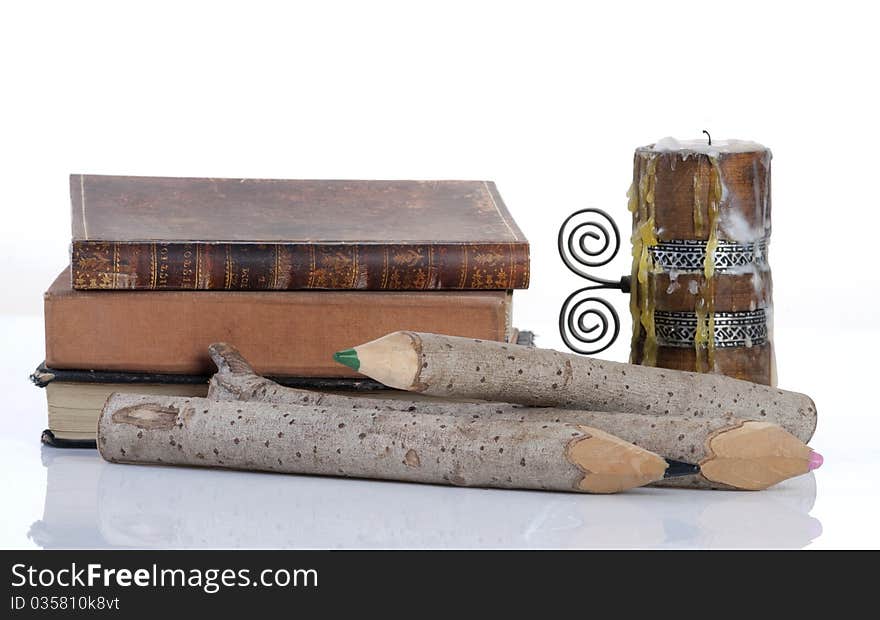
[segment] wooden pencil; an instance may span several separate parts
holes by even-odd
[[[110,396],[99,420],[97,445],[102,457],[111,462],[217,467],[234,469],[365,478],[466,486],[550,490],[590,493],[613,493],[649,484],[684,467],[685,474],[695,470],[690,466],[668,462],[660,456],[597,429],[572,423],[538,420],[522,421],[442,415],[420,415],[416,412],[355,410],[325,403],[310,406],[273,404],[264,402],[227,402],[198,398],[149,396],[117,393]]]
[[[816,427],[816,406],[806,395],[713,374],[702,374],[606,361],[545,349],[435,334],[400,331],[335,354],[335,360],[391,387],[436,396],[510,402],[526,405],[692,417],[733,417],[777,424],[804,442],[808,442]]]
[[[219,343],[209,346],[209,352],[219,369],[210,382],[208,398],[219,400],[256,401],[294,406],[331,405],[340,409],[380,411],[396,410],[427,415],[440,413],[468,418],[493,418],[523,422],[527,420],[584,425],[600,429],[675,461],[699,465],[701,471],[690,476],[668,477],[654,484],[665,486],[759,490],[816,468],[822,463],[822,457],[779,426],[770,423],[736,419],[731,416],[715,417],[693,417],[537,408],[501,403],[445,401],[425,398],[399,399],[319,393],[285,387],[257,375],[236,349],[228,344]]]

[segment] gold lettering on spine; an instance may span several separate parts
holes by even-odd
[[[387,245],[383,247],[383,265],[382,274],[381,289],[386,289],[388,284],[389,268],[389,248]]]
[[[192,244],[185,244],[183,247],[182,259],[181,280],[180,288],[195,288],[194,250]]]
[[[513,243],[509,243],[508,248],[509,270],[508,277],[506,283],[506,288],[510,289],[513,288],[513,282],[515,271],[515,266],[514,247]]]
[[[113,265],[112,270],[113,284],[113,288],[116,289],[120,288],[119,283],[119,250],[118,243],[113,242]]]
[[[359,267],[359,246],[355,243],[352,248],[352,258],[351,277],[349,285],[349,289],[353,289],[357,288],[358,275]]]
[[[158,264],[156,288],[168,288],[169,282],[170,256],[169,244],[158,244],[158,256],[157,260]]]
[[[197,244],[195,246],[195,280],[193,288],[196,289],[202,288],[201,255],[201,245]]]
[[[469,246],[465,243],[461,243],[462,256],[461,267],[459,276],[459,288],[462,289],[466,288],[468,271],[468,264]]]
[[[157,289],[157,255],[158,249],[156,243],[152,243],[150,246],[150,289]]]
[[[316,252],[314,244],[309,245],[310,265],[308,280],[307,284],[307,288],[313,288],[316,274]]]
[[[233,281],[233,264],[232,253],[230,244],[225,244],[225,275],[224,288],[227,290],[231,289]]]

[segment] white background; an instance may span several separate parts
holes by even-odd
[[[42,355],[41,293],[68,261],[69,223],[68,173],[85,173],[292,178],[492,179],[532,245],[532,287],[515,295],[515,324],[538,331],[541,346],[560,347],[555,325],[559,304],[580,283],[556,257],[556,228],[570,211],[591,205],[608,209],[626,229],[625,199],[634,148],[667,135],[690,138],[709,128],[715,138],[756,139],[774,150],[772,251],[779,386],[809,393],[818,403],[820,422],[813,444],[828,460],[815,477],[762,494],[636,492],[622,499],[449,489],[391,484],[179,470],[148,470],[172,484],[216,488],[217,529],[249,521],[282,528],[279,513],[337,524],[316,532],[248,540],[217,534],[198,541],[179,526],[172,537],[97,540],[75,531],[54,544],[115,544],[195,546],[759,546],[878,547],[878,408],[875,394],[880,272],[877,267],[878,158],[877,17],[868,3],[668,2],[585,3],[447,2],[432,4],[410,2],[230,3],[7,2],[0,11],[0,200],[4,256],[1,265],[2,392],[0,546],[37,546],[27,529],[43,515],[47,469],[41,462],[37,436],[45,424],[44,395],[25,380]],[[127,507],[126,481],[143,475],[144,468],[110,468],[94,460],[84,464],[84,479],[106,480],[99,512]],[[271,488],[262,513],[221,503],[230,489]],[[195,503],[168,506],[162,518],[184,524]],[[628,271],[627,245],[605,273],[615,278]],[[626,337],[603,357],[626,360]],[[300,490],[326,499],[296,508]],[[796,505],[791,521],[772,510]],[[629,328],[625,299],[615,298]],[[550,538],[536,533],[558,521]],[[395,518],[385,505],[404,506]]]

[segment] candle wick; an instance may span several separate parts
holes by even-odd
[[[708,145],[710,146],[712,145],[712,141],[711,136],[707,130],[703,130],[702,133],[706,134],[708,138]]]

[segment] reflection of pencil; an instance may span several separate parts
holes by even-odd
[[[586,425],[537,419],[520,420],[420,414],[407,411],[379,411],[361,408],[356,399],[348,406],[324,404],[320,406],[282,405],[263,402],[225,402],[196,398],[113,394],[107,401],[98,424],[98,446],[102,457],[111,462],[201,466],[287,473],[358,477],[465,486],[536,489],[598,493],[612,493],[652,483],[667,476],[694,473],[695,466],[667,461],[658,455]]]
[[[396,332],[334,355],[336,360],[391,387],[449,398],[474,398],[539,406],[705,417],[730,416],[778,424],[804,442],[810,440],[816,424],[816,409],[811,399],[805,395],[713,374],[701,374],[611,362],[544,349],[426,333]]]

